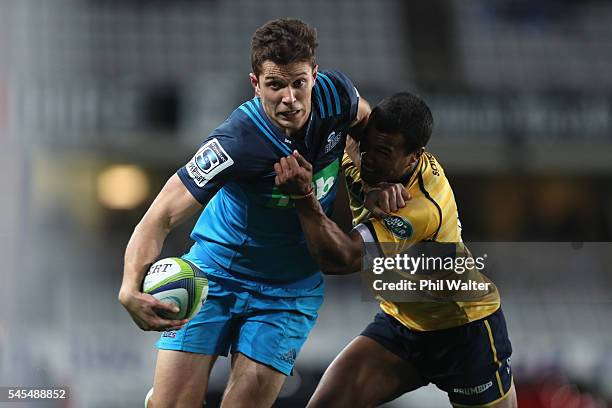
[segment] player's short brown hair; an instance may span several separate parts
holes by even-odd
[[[251,61],[253,73],[258,77],[261,71],[261,66],[264,61],[269,60],[279,65],[285,65],[296,62],[309,62],[314,68],[315,64],[315,50],[318,45],[316,29],[300,20],[289,18],[283,18],[267,22],[256,30],[252,38],[251,45]]]

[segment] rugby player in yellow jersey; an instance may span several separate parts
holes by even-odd
[[[470,272],[475,280],[486,284],[487,289],[468,301],[423,302],[404,303],[381,300],[381,312],[376,315],[373,322],[340,353],[326,371],[309,403],[308,407],[372,407],[394,399],[408,392],[431,383],[447,393],[452,407],[517,407],[516,396],[508,360],[512,352],[497,288],[474,267]],[[396,254],[418,242],[455,243],[458,251],[467,251],[461,242],[461,229],[453,193],[442,167],[432,155],[423,149],[431,136],[433,121],[430,110],[421,99],[408,93],[400,93],[385,99],[373,109],[360,146],[360,156],[344,160],[355,227],[348,235],[327,217],[312,193],[310,164],[296,152],[275,164],[276,184],[295,198],[300,220],[310,251],[325,273],[338,275],[357,272],[361,267],[364,243],[390,243]],[[371,218],[362,208],[361,179],[369,185],[386,182],[403,184],[412,197],[404,207],[382,219]],[[384,255],[393,257],[393,251],[386,250]]]

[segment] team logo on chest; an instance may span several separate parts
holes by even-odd
[[[199,187],[203,187],[206,183],[223,170],[233,165],[233,161],[216,138],[214,138],[204,144],[186,166],[186,170],[189,175]]]
[[[340,141],[342,137],[342,133],[333,131],[327,136],[326,146],[325,144],[324,151],[325,153],[329,153]]]

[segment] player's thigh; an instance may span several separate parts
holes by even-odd
[[[502,400],[489,406],[489,408],[517,408],[518,406],[516,392],[514,385],[512,385],[511,389],[506,397]]]
[[[209,376],[217,356],[162,349],[158,351],[153,388],[153,394],[149,402],[149,408],[168,407],[188,407],[201,408],[207,389]]]
[[[414,366],[388,350],[376,341],[366,336],[358,336],[341,352],[327,369],[308,404],[308,408],[321,407],[371,407],[392,400],[405,393],[411,391],[427,384]]]
[[[428,360],[428,365],[435,368],[436,372],[434,382],[438,387],[446,392],[451,403],[455,406],[489,407],[493,406],[506,408],[516,406],[516,400],[513,382],[513,377],[510,359],[512,351],[506,327],[503,313],[500,309],[494,313],[484,318],[453,329],[430,335],[430,343],[445,357],[441,358],[434,356]]]
[[[243,320],[237,336],[232,345],[231,354],[240,353],[252,360],[273,368],[286,375],[290,375],[309,334],[313,327],[318,316],[317,312],[322,302],[322,296],[308,296],[288,298],[277,298],[261,296],[250,299],[251,314]]]
[[[241,353],[236,353],[232,355],[232,369],[224,395],[222,403],[222,408],[234,408],[247,407],[258,408],[271,407],[277,397],[286,378],[284,374],[277,370],[261,363],[255,361],[247,357]]]

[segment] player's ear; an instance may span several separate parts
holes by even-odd
[[[313,81],[316,80],[317,75],[318,71],[318,66],[316,63],[313,68]]]
[[[260,89],[258,80],[257,76],[253,73],[250,73],[249,76],[251,84],[253,87],[255,91],[255,93],[258,97],[260,94]]]
[[[411,162],[411,164],[413,164],[419,161],[420,157],[421,157],[425,150],[424,147],[422,147],[416,151],[415,152],[413,158],[413,159]]]
[[[421,148],[417,150],[410,154],[410,157],[408,166],[411,166],[418,162],[420,158],[424,151],[424,148]]]

